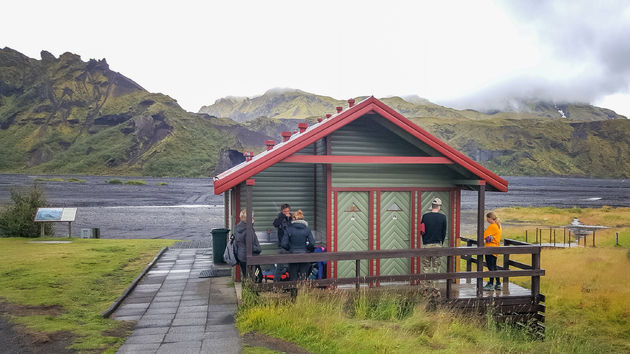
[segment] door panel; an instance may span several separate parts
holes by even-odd
[[[380,249],[408,249],[411,247],[410,240],[411,235],[410,222],[410,192],[386,191],[380,193]],[[380,265],[380,275],[404,275],[410,273],[410,262],[408,258],[395,258],[393,259],[382,259]]]
[[[338,192],[336,201],[337,205],[337,251],[365,251],[369,250],[369,242],[370,238],[369,231],[370,216],[369,205],[369,192]],[[337,277],[341,278],[352,277],[356,276],[355,261],[339,261],[337,264]],[[361,260],[361,275],[368,275],[368,262],[365,260]]]

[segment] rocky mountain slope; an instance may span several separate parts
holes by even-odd
[[[32,59],[12,49],[6,48],[0,50],[0,173],[84,174],[174,176],[211,176],[243,158],[239,151],[263,151],[265,139],[280,141],[280,131],[293,131],[300,121],[314,122],[316,117],[334,112],[334,107],[347,105],[346,101],[295,90],[271,90],[256,99],[225,98],[197,113],[185,112],[175,100],[165,95],[148,92],[132,80],[110,69],[105,59],[84,61],[76,54],[66,53],[57,58],[44,50],[40,59]],[[496,172],[505,175],[561,175],[630,178],[630,121],[606,109],[585,105],[559,105],[523,101],[517,112],[481,112],[447,108],[417,97],[390,97],[382,100],[429,131]]]
[[[625,118],[611,110],[586,104],[570,103],[555,103],[542,101],[513,99],[507,104],[505,111],[495,111],[481,112],[473,110],[459,110],[438,105],[420,97],[388,97],[380,99],[385,103],[407,117],[430,117],[453,118],[484,119],[509,118],[514,119],[535,119],[539,118],[566,119],[577,121],[594,121]],[[251,120],[259,117],[280,118],[286,119],[315,117],[334,112],[336,106],[345,106],[348,102],[295,89],[272,89],[259,96],[253,98],[241,97],[227,97],[216,100],[214,104],[202,107],[198,112],[221,117],[227,117],[240,122]],[[357,102],[366,97],[356,97]]]
[[[9,48],[0,49],[0,150],[0,172],[107,174],[170,176],[200,176],[212,174],[218,158],[218,151],[223,148],[255,148],[263,145],[266,135],[248,131],[246,127],[237,127],[240,135],[231,133],[222,121],[213,117],[186,112],[171,97],[148,92],[127,77],[111,70],[105,60],[82,61],[78,55],[66,53],[57,58],[43,50],[39,61]]]

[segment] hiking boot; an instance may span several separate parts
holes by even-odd
[[[494,289],[494,285],[491,283],[486,284],[483,288],[483,290],[490,291],[492,291]]]
[[[501,290],[502,288],[501,284],[496,284],[494,287],[495,290]]]

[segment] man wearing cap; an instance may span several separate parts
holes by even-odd
[[[443,247],[446,235],[447,223],[446,216],[440,212],[442,202],[440,198],[434,198],[431,203],[431,211],[423,215],[421,221],[424,226],[424,232],[422,235],[423,248],[432,248]],[[423,257],[422,262],[422,273],[436,273],[440,271],[441,263],[441,257],[433,256],[428,257]],[[437,283],[432,282],[433,286]]]

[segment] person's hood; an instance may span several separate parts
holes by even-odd
[[[296,224],[296,226],[303,225],[304,227],[308,227],[308,222],[304,220],[294,220],[293,219],[292,224]]]
[[[242,221],[236,225],[234,232],[235,230],[235,233],[240,233],[245,232],[246,228],[246,223]]]

